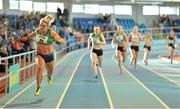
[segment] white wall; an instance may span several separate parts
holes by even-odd
[[[100,15],[80,14],[75,14],[71,12],[72,8],[72,2],[75,3],[83,3],[81,4],[90,3],[96,3],[106,5],[115,5],[115,2],[112,2],[112,0],[101,1],[99,0],[97,3],[96,0],[88,1],[87,3],[87,0],[79,1],[81,0],[75,0],[77,1],[73,0],[37,0],[35,1],[46,2],[53,2],[51,1],[56,2],[64,2],[65,8],[68,8],[69,10],[69,18],[70,22],[72,22],[72,18],[75,17],[90,17],[90,18],[94,17],[98,17]],[[138,23],[139,25],[139,23],[143,23],[148,26],[152,26],[152,25],[154,21],[157,25],[159,18],[159,16],[147,16],[146,14],[146,16],[142,14],[142,11],[143,5],[138,4],[134,4],[133,6],[132,4],[132,14],[133,12],[132,16],[128,16],[116,15],[117,16],[112,15],[116,18],[131,18],[135,20],[137,24]],[[0,11],[1,15],[2,13],[11,14],[19,14],[26,13],[28,12],[23,12],[16,10],[9,10],[9,0],[3,0],[3,7],[5,9],[1,10]],[[166,3],[161,6],[179,6],[180,8],[180,3]],[[180,16],[170,16],[170,18],[175,19],[180,19]],[[55,13],[48,13],[50,14],[54,14],[55,16]]]

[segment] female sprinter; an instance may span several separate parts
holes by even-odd
[[[92,43],[92,48],[90,56],[92,63],[92,68],[94,73],[94,77],[97,78],[98,78],[97,73],[97,67],[96,65],[98,60],[99,67],[103,66],[102,65],[102,61],[103,49],[103,45],[107,44],[106,43],[106,41],[104,37],[103,33],[101,33],[100,26],[95,26],[94,29],[94,33],[90,34],[89,38],[88,39],[88,48],[90,48],[91,41]]]
[[[31,34],[26,37],[21,38],[22,41],[25,41],[30,39],[35,38],[35,39],[37,43],[37,55],[35,60],[37,63],[38,70],[37,75],[37,87],[35,92],[34,95],[37,96],[40,94],[40,89],[43,77],[43,68],[45,65],[47,70],[48,84],[52,84],[52,75],[54,68],[54,60],[53,51],[54,51],[53,47],[55,41],[59,42],[60,43],[64,44],[66,43],[64,39],[63,39],[54,31],[50,29],[50,26],[53,19],[51,16],[46,16],[40,20],[39,28],[38,28]]]
[[[118,26],[116,29],[116,33],[113,35],[112,42],[115,47],[116,45],[116,53],[118,64],[120,70],[120,74],[124,73],[123,72],[121,62],[121,58],[124,63],[125,61],[126,53],[126,49],[128,42],[128,38],[125,32],[124,31],[122,26]]]
[[[176,37],[176,36],[173,30],[171,30],[169,34],[168,36],[167,34],[168,44],[169,58],[170,60],[171,58],[171,65],[173,62],[172,63],[173,57],[173,55],[175,47]]]
[[[142,40],[141,35],[138,31],[138,27],[136,26],[134,26],[131,33],[129,35],[129,40],[131,43],[131,47],[130,45],[131,49],[130,51],[131,55],[130,64],[132,66],[134,60],[134,68],[136,69],[137,60],[139,48],[139,44],[141,40]]]
[[[143,61],[146,66],[148,63],[148,59],[149,53],[151,49],[151,44],[153,40],[152,35],[151,36],[150,32],[146,32],[145,36],[143,37],[144,43],[144,60]]]

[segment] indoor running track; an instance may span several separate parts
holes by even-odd
[[[53,77],[53,84],[48,86],[46,75],[43,80],[41,93],[40,96],[33,96],[36,86],[34,78],[25,84],[14,93],[9,94],[5,97],[0,100],[0,108],[121,108],[125,109],[130,108],[134,108],[169,109],[171,108],[174,109],[180,108],[180,64],[172,64],[159,58],[159,55],[167,54],[167,49],[159,46],[154,46],[151,53],[148,67],[142,64],[142,46],[139,56],[138,62],[137,69],[132,68],[128,66],[129,60],[129,54],[127,51],[127,58],[126,62],[124,66],[124,74],[120,75],[114,54],[114,51],[111,46],[106,46],[104,50],[104,57],[103,64],[102,68],[98,68],[98,74],[99,78],[97,79],[94,78],[92,73],[90,55],[89,57],[90,50],[86,49],[77,50],[69,53],[62,58],[56,65],[55,71]]]

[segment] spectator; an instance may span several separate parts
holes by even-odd
[[[8,34],[8,26],[4,24],[2,30],[2,35],[3,39],[7,40]]]
[[[58,17],[62,15],[62,12],[60,8],[58,6],[57,11],[57,17],[60,18]]]
[[[22,46],[22,42],[21,44],[19,37],[16,37],[15,40],[13,36],[12,38],[11,46],[12,48],[12,54],[14,54],[23,53],[24,51]]]
[[[63,12],[64,19],[67,23],[69,15],[68,9],[65,8]]]
[[[4,57],[8,56],[7,49],[8,48],[2,47],[0,49],[0,58],[3,57]],[[5,72],[5,65],[6,65],[5,61],[3,61],[1,62],[0,60],[0,72]]]

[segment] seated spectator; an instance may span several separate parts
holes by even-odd
[[[19,37],[18,39],[17,37],[15,41],[13,36],[12,38],[12,42],[10,42],[11,44],[12,50],[12,54],[14,54],[23,53],[24,51],[22,46],[22,42],[21,44]]]
[[[58,6],[57,10],[57,14],[56,12],[58,19],[60,15],[61,17],[62,13],[62,12],[60,8]]]
[[[20,43],[23,43],[24,47],[24,51],[28,52],[28,50],[29,52],[31,47],[30,46],[31,41],[29,40],[25,41],[20,41]],[[28,33],[26,33],[22,35],[24,36],[22,37],[27,37],[28,35]]]
[[[99,20],[99,21],[104,22],[105,20],[104,21],[104,16],[101,14],[100,13]]]
[[[105,14],[104,19],[105,22],[110,22],[111,20],[111,15],[109,14]]]
[[[0,49],[0,58],[5,57],[7,57],[8,56],[7,49],[8,48],[2,47]],[[5,61],[0,61],[0,72],[5,72],[5,65],[6,65]]]
[[[172,25],[174,32],[180,32],[180,31],[179,27],[176,26],[178,26],[175,20],[173,20],[172,23]]]

